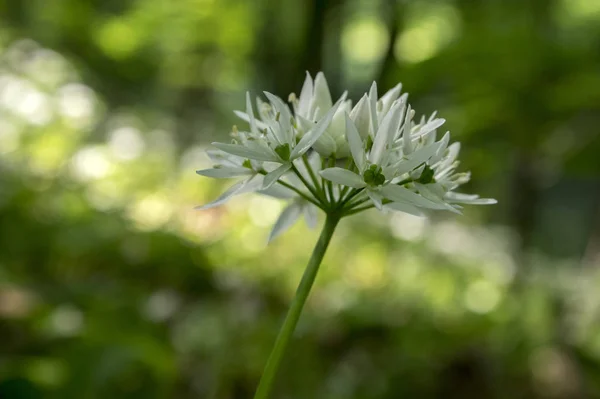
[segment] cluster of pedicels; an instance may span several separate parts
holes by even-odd
[[[282,212],[271,233],[270,240],[282,233],[303,214],[309,226],[316,225],[317,208],[340,217],[357,213],[374,207],[382,211],[398,211],[421,216],[423,209],[446,210],[460,214],[461,204],[495,204],[495,200],[454,192],[459,186],[469,181],[470,173],[456,173],[460,143],[450,143],[449,131],[438,140],[437,130],[446,121],[433,115],[415,120],[415,112],[408,103],[408,93],[401,94],[402,84],[397,85],[379,98],[375,82],[354,106],[344,93],[334,104],[324,73],[318,73],[314,79],[307,73],[300,95],[290,94],[287,103],[271,93],[265,92],[267,102],[257,97],[254,109],[249,92],[246,96],[246,111],[234,111],[248,126],[242,130],[233,126],[231,143],[211,143],[217,149],[206,152],[214,164],[213,168],[196,171],[201,175],[214,178],[243,178],[214,201],[196,209],[205,209],[221,205],[234,195],[253,192],[288,200],[289,204]]]

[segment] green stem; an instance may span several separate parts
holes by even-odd
[[[312,203],[316,206],[321,209],[323,209],[323,208],[322,204],[316,201],[306,194],[292,185],[284,181],[280,180],[276,181],[283,186],[293,191],[294,191],[306,200]]]
[[[369,204],[371,205],[368,205],[356,208],[348,211],[345,215],[346,216],[354,215],[355,214],[363,211],[366,210],[374,208],[376,206],[373,204]]]
[[[300,196],[306,200],[312,203],[319,208],[323,210],[323,205],[320,203],[316,201],[308,195],[292,185],[280,179],[276,182],[287,188],[295,192]],[[260,174],[265,175],[268,173],[264,171],[259,171]]]
[[[324,197],[318,191],[318,189],[314,188],[305,178],[300,172],[294,164],[292,162],[292,170],[302,182],[308,190],[312,193],[314,197],[320,201],[323,205],[327,203],[327,202]]]
[[[320,265],[335,229],[340,219],[340,215],[336,214],[328,214],[320,236],[297,289],[296,293],[283,324],[276,339],[274,346],[269,357],[255,395],[253,399],[267,399],[271,391],[276,374],[294,331],[317,274]]]
[[[330,204],[334,204],[336,202],[335,199],[333,188],[333,184],[331,181],[327,181],[329,196],[330,200]],[[335,153],[330,156],[329,161],[329,166],[330,168],[335,166]]]
[[[364,188],[359,188],[361,189],[353,189],[353,191],[351,191],[349,195],[348,195],[342,200],[338,203],[338,207],[342,208],[353,198],[357,195],[364,191]]]
[[[308,160],[308,157],[305,153],[302,157],[302,162],[303,160],[304,165],[307,170],[316,190],[319,190],[320,187],[319,182]]]
[[[375,206],[374,204],[370,204],[368,205],[367,205],[352,209],[353,210],[349,210],[344,213],[344,216],[348,216],[353,215],[362,211],[374,208]],[[392,201],[385,199],[381,202],[384,204],[386,204],[392,202]]]
[[[353,202],[351,202],[345,205],[344,210],[345,211],[349,211],[371,200],[369,199],[371,198],[367,197],[365,198],[359,199]]]
[[[323,178],[321,178],[321,189],[324,194],[326,191],[326,184],[327,180]],[[326,168],[327,164],[325,158],[322,158],[321,163],[321,170],[327,169]]]

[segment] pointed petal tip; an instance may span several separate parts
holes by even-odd
[[[482,205],[494,205],[498,203],[499,202],[495,199],[491,198],[483,198],[478,200],[480,202],[475,204]]]

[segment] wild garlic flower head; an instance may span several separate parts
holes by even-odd
[[[315,223],[317,209],[342,217],[375,207],[383,211],[399,211],[421,216],[423,209],[446,210],[461,214],[462,204],[495,204],[495,200],[453,192],[461,185],[469,181],[470,173],[456,173],[460,143],[450,144],[450,135],[447,131],[438,141],[437,130],[446,122],[434,113],[415,122],[415,112],[408,103],[408,93],[401,94],[401,84],[397,85],[378,99],[376,82],[353,107],[345,92],[334,104],[324,75],[319,72],[314,79],[307,73],[300,95],[290,94],[291,109],[281,98],[265,91],[267,102],[257,98],[257,117],[252,106],[250,94],[246,93],[246,111],[234,111],[248,125],[244,131],[234,126],[231,143],[212,143],[219,150],[207,152],[214,164],[214,168],[196,171],[200,175],[216,178],[243,178],[214,201],[198,209],[204,209],[220,205],[234,195],[250,192],[255,192],[289,200],[291,205],[284,209],[273,230],[271,239],[290,227],[303,213],[310,225]]]

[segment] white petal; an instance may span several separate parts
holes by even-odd
[[[335,140],[336,145],[336,149],[335,154],[338,159],[346,158],[351,155],[350,154],[350,149],[345,135],[341,137],[337,137]]]
[[[314,86],[314,109],[319,108],[322,114],[328,111],[332,104],[332,100],[329,88],[325,77],[323,73],[319,72],[315,77]]]
[[[355,163],[361,173],[364,171],[366,161],[365,158],[365,151],[363,142],[359,133],[354,123],[346,113],[346,135],[352,156]]]
[[[194,209],[199,210],[203,210],[212,208],[221,205],[227,201],[228,199],[237,194],[246,182],[242,181],[237,183],[231,187],[222,194],[215,200],[211,202],[204,205],[195,207]]]
[[[270,243],[274,239],[290,228],[297,220],[301,214],[302,210],[300,204],[296,202],[294,202],[284,209],[277,220],[270,234],[268,241]]]
[[[287,143],[291,145],[292,143],[293,136],[291,128],[291,114],[289,109],[287,105],[278,97],[270,93],[265,91],[265,94],[269,100],[273,105],[276,111],[280,114],[279,118],[280,132],[281,136],[279,138],[282,143]]]
[[[345,114],[350,111],[350,99],[342,103],[338,108],[333,117],[330,125],[327,131],[331,137],[335,140],[340,137],[345,138],[345,131],[346,133],[345,124]]]
[[[416,216],[420,217],[424,217],[425,216],[421,210],[420,210],[416,207],[415,206],[405,202],[392,202],[385,205],[384,204],[384,208],[388,208],[395,211],[398,211],[410,214]]]
[[[428,146],[422,148],[416,151],[406,158],[401,160],[395,164],[391,168],[395,176],[399,176],[409,172],[420,165],[434,155],[438,149],[439,143],[435,143]]]
[[[298,194],[288,188],[281,185],[273,185],[268,188],[259,190],[258,193],[271,197],[279,199],[287,199],[287,200],[298,197]]]
[[[400,122],[399,118],[402,105],[397,103],[384,118],[375,136],[374,142],[369,157],[370,162],[374,164],[378,164],[381,162],[386,146],[390,141],[390,137],[393,137],[397,129]]]
[[[252,149],[241,145],[220,143],[215,142],[211,144],[221,150],[228,153],[242,157],[256,160],[261,161],[268,161],[277,162],[280,160],[267,150],[259,147],[253,148]]]
[[[290,159],[294,159],[304,154],[318,139],[325,131],[329,125],[335,113],[341,102],[345,100],[345,96],[342,96],[323,118],[308,132],[304,135],[298,143],[293,149],[291,153]]]
[[[256,122],[253,111],[249,92],[246,92],[246,112],[249,118],[249,122],[251,130],[252,133],[257,134],[258,132]]]
[[[497,200],[496,199],[488,198],[480,198],[478,199],[473,200],[466,202],[462,202],[463,204],[478,205],[490,205],[497,204]]]
[[[267,121],[271,119],[270,112],[269,112],[271,108],[269,104],[268,103],[263,101],[259,96],[257,96],[256,101],[257,106],[257,110],[262,121]],[[267,126],[265,123],[265,127]]]
[[[458,203],[474,205],[487,205],[496,204],[498,200],[487,198],[481,198],[477,195],[471,195],[459,193],[449,192],[445,195],[445,200],[452,203]]]
[[[244,162],[244,158],[229,154],[219,150],[207,149],[206,153],[209,158],[215,165],[219,165],[231,167],[241,167],[243,162]]]
[[[331,155],[336,152],[336,143],[334,139],[326,132],[321,135],[318,139],[312,146],[315,151],[322,156],[327,157]]]
[[[241,111],[235,110],[234,113],[237,116],[241,119],[249,123],[250,123],[251,118],[250,117],[247,113]],[[259,120],[255,119],[256,127],[261,130],[266,129],[268,125],[265,123]]]
[[[448,210],[455,213],[463,214],[454,207],[443,200],[441,193],[442,189],[439,185],[435,184],[431,184],[425,185],[419,183],[415,183],[415,187],[417,188],[419,192],[424,198],[433,202],[437,204],[442,207],[442,209]]]
[[[375,206],[379,211],[383,210],[382,197],[377,193],[371,190],[367,190],[367,193],[369,197]]]
[[[361,138],[366,139],[369,135],[370,118],[369,107],[369,97],[365,94],[355,106],[350,113],[350,117],[354,123],[359,134]]]
[[[412,163],[416,163],[418,165],[429,160],[433,155],[435,155],[439,148],[440,144],[439,141],[428,146],[419,149],[408,156],[408,158]],[[397,172],[400,174],[401,172]]]
[[[403,159],[395,164],[394,166],[390,168],[392,172],[392,174],[396,176],[400,176],[411,171],[423,162],[418,159]]]
[[[426,185],[426,186],[432,193],[434,195],[438,198],[442,199],[446,196],[446,191],[440,183],[431,183]]]
[[[424,145],[429,145],[434,143],[436,139],[437,131],[435,130],[433,130],[424,135],[422,139]]]
[[[443,157],[445,153],[445,151],[448,145],[450,137],[450,133],[448,132],[447,131],[439,142],[439,147],[435,155],[431,158],[430,162],[432,165],[435,164],[440,161]]]
[[[231,187],[215,200],[209,203],[202,206],[195,207],[194,209],[199,210],[204,210],[221,205],[231,198],[232,196],[250,192],[257,191],[261,187],[263,183],[263,179],[262,175],[255,175],[243,181],[237,183]]]
[[[479,198],[479,195],[473,194],[468,194],[452,192],[448,192],[445,197],[446,199],[456,201],[465,201],[474,200]]]
[[[441,126],[445,123],[445,119],[439,118],[432,121],[428,122],[423,126],[422,126],[415,132],[412,135],[413,138],[417,138],[426,134],[436,129]]]
[[[309,131],[316,125],[313,121],[306,118],[299,114],[297,114],[296,117],[296,121],[298,125],[298,137],[303,137],[304,133]]]
[[[277,159],[277,161],[267,161],[270,162],[274,162],[281,163],[280,157],[275,152],[269,145],[266,140],[248,140],[244,146],[251,150],[257,151],[262,153],[269,154],[272,159]]]
[[[314,152],[310,154],[308,158],[309,164],[312,167],[313,171],[318,173],[322,168],[322,160],[320,156],[315,152]]]
[[[364,180],[358,175],[346,169],[336,167],[323,170],[319,172],[322,177],[335,183],[355,188],[361,188],[366,186]]]
[[[423,162],[420,166],[410,171],[409,175],[411,179],[415,180],[419,179],[421,175],[424,170],[426,165]]]
[[[400,97],[395,103],[399,103],[401,108],[400,113],[399,119],[401,124],[404,119],[407,109],[407,103],[408,93],[406,93]],[[392,146],[394,142],[400,138],[402,131],[401,129],[397,129],[394,135],[390,136],[390,140],[389,142],[390,146]]]
[[[304,189],[305,187],[303,183],[299,177],[294,173],[290,173],[292,174],[287,174],[284,178],[284,180],[295,187],[299,189]],[[304,164],[301,159],[297,159],[292,162],[296,167],[300,173],[307,181],[311,179],[306,169]]]
[[[238,192],[238,194],[248,193],[253,192],[255,192],[261,189],[263,185],[264,176],[259,174],[256,174],[245,181],[245,183]]]
[[[287,163],[280,166],[276,169],[271,172],[268,173],[264,178],[263,189],[266,189],[270,187],[284,174],[289,170],[291,169],[291,163]]]
[[[412,120],[413,112],[409,104],[406,114],[403,129],[403,150],[405,155],[409,154],[413,152],[412,137],[411,138]]]
[[[375,80],[370,88],[369,95],[369,106],[371,121],[371,132],[373,137],[378,130],[378,119],[376,106],[377,100],[377,86]]]
[[[313,95],[313,81],[310,75],[307,70],[306,77],[303,84],[300,94],[299,100],[298,109],[297,113],[307,118],[311,100]]]
[[[318,220],[318,208],[313,205],[309,203],[305,204],[304,203],[303,210],[306,225],[311,229],[313,229],[317,226]]]
[[[397,99],[401,91],[402,87],[402,83],[398,83],[396,86],[389,90],[382,96],[380,100],[382,103],[382,107],[381,114],[384,115],[389,111],[391,107],[393,102]]]
[[[430,188],[430,186],[435,187],[437,186],[434,184],[429,184],[425,185],[420,183],[414,183],[415,187],[419,192],[422,195],[426,198],[434,202],[442,204],[443,202],[443,193],[439,196],[440,192],[434,188]]]
[[[197,174],[208,177],[215,178],[229,178],[242,176],[247,175],[254,173],[253,171],[248,168],[242,167],[219,167],[215,168],[200,170],[196,171]]]
[[[454,163],[460,151],[460,142],[456,142],[447,147],[447,153],[441,163],[440,168],[445,168],[449,166]]]
[[[418,206],[434,209],[447,209],[442,205],[438,204],[417,194],[412,191],[397,185],[391,184],[383,187],[381,189],[382,194],[387,198],[395,202],[403,202],[412,204]]]

